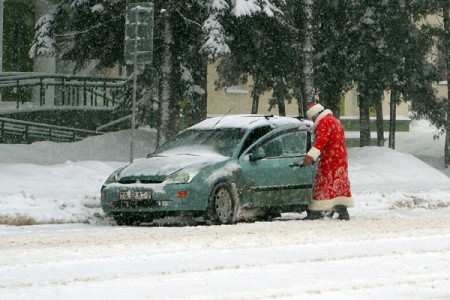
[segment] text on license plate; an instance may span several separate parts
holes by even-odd
[[[119,191],[119,200],[146,200],[151,199],[151,192],[149,191]]]

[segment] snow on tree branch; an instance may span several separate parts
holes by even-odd
[[[283,13],[277,6],[273,4],[274,0],[210,0],[206,4],[210,11],[210,15],[207,20],[203,23],[203,30],[206,36],[206,40],[200,51],[206,53],[209,59],[213,60],[220,56],[230,53],[230,49],[226,42],[227,38],[224,30],[219,20],[226,12],[230,11],[232,16],[239,17],[249,16],[260,13],[263,13],[269,17],[273,17],[277,13]],[[279,0],[279,4],[285,4],[285,0]]]
[[[91,0],[70,0],[69,2],[69,6],[71,7],[75,7],[79,6],[88,5],[90,1]],[[107,4],[113,5],[115,4],[124,0],[110,0],[108,1],[102,1],[105,2],[110,2],[108,3],[104,3]],[[97,6],[103,6],[103,4],[95,4],[92,8],[96,7]],[[101,2],[100,0],[99,2]]]
[[[96,13],[94,12],[101,13],[105,10],[105,9],[103,5],[101,4],[97,4],[95,5],[91,8],[91,12]]]
[[[282,13],[280,9],[276,6],[269,0],[235,0],[235,5],[232,11],[233,15],[238,17],[245,16],[249,16],[257,13],[264,12],[268,17],[273,17],[275,13]],[[285,1],[280,1],[283,2]]]
[[[89,2],[89,0],[72,0],[69,5],[72,7],[80,6],[85,4]]]
[[[209,11],[216,13],[222,13],[228,10],[230,7],[226,0],[213,0],[205,5],[211,10]]]
[[[248,16],[261,11],[261,7],[254,1],[238,0],[236,0],[235,5],[235,6],[232,11],[233,15],[237,16],[238,17],[244,16]]]
[[[375,15],[374,9],[372,8],[367,8],[365,13],[361,20],[361,23],[368,25],[371,25],[376,24],[376,21],[373,20],[373,18]]]
[[[187,88],[184,92],[185,97],[186,96],[192,96],[193,94],[197,94],[201,95],[205,94],[205,90],[198,85],[195,84],[190,71],[184,65],[180,64],[181,74],[181,81],[185,83]]]
[[[222,25],[218,22],[216,14],[212,14],[203,24],[203,29],[207,36],[207,40],[203,45],[200,50],[208,55],[208,58],[212,60],[216,58],[221,55],[224,55],[230,53],[230,49],[226,42],[226,37]]]
[[[30,58],[34,58],[38,56],[54,56],[56,51],[55,48],[56,43],[53,37],[53,31],[52,27],[54,20],[54,14],[47,14],[40,18],[37,23],[35,27],[36,31],[33,43],[29,52]]]

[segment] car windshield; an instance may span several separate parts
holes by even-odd
[[[184,131],[168,141],[155,151],[153,154],[154,155],[177,148],[186,148],[187,152],[191,152],[196,154],[198,148],[206,148],[225,156],[231,157],[236,149],[246,130],[243,128],[221,128],[219,129],[192,129]]]

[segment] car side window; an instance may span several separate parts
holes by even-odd
[[[266,155],[267,158],[278,157],[282,156],[283,151],[282,144],[282,143],[279,137],[278,137],[266,143],[261,146],[261,149],[265,151]]]
[[[307,150],[307,132],[305,131],[294,131],[296,132],[291,132],[281,136],[281,140],[283,147],[283,156],[294,156],[305,155]]]
[[[275,137],[267,141],[257,148],[265,151],[266,158],[283,157],[301,156],[306,154],[307,142],[307,131],[293,131]]]
[[[247,137],[241,150],[239,154],[240,155],[251,145],[255,142],[260,138],[270,132],[273,129],[269,126],[265,126],[267,127],[263,127],[257,128],[250,133],[248,137]]]

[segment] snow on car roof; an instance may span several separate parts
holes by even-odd
[[[208,118],[201,122],[197,124],[190,127],[190,129],[201,129],[224,128],[250,128],[259,127],[265,125],[272,125],[276,127],[286,125],[298,124],[302,124],[302,121],[292,117],[288,117],[264,115],[254,115],[235,115],[221,116]]]

